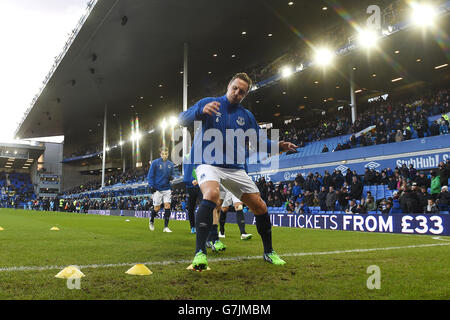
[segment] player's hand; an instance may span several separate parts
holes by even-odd
[[[205,105],[203,109],[203,114],[207,114],[211,116],[212,115],[217,114],[219,111],[220,103],[216,101],[214,101]]]
[[[283,151],[290,151],[297,152],[297,150],[295,150],[299,147],[290,142],[280,141],[279,144],[279,149],[281,149]]]
[[[192,183],[192,185],[196,186],[197,184],[198,186],[198,181],[197,180],[193,180]]]

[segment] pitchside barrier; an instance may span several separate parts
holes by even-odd
[[[369,232],[388,233],[450,236],[450,214],[390,214],[388,215],[380,214],[306,214],[270,213],[270,218],[273,226],[282,227],[318,229]],[[89,210],[89,214],[121,216],[144,218],[149,218],[149,211],[119,210]],[[187,213],[182,211],[171,212],[171,220],[188,220]],[[253,214],[246,213],[244,216],[246,224],[255,225],[255,219]],[[236,216],[234,212],[228,212],[226,223],[236,223]]]

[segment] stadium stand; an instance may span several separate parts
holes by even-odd
[[[7,172],[0,172],[0,178],[1,200],[0,205],[4,208],[24,208],[28,203],[30,201],[36,198],[30,178],[29,174],[25,173]]]
[[[258,187],[263,198],[266,202],[270,211],[281,213],[321,213],[330,212],[343,214],[352,209],[351,200],[355,206],[353,213],[427,213],[428,200],[432,200],[437,207],[435,212],[446,214],[449,210],[448,175],[450,171],[450,160],[444,164],[440,165],[439,169],[425,172],[418,172],[412,165],[408,168],[404,166],[392,170],[387,168],[379,172],[372,169],[367,169],[364,175],[359,175],[354,171],[347,172],[345,176],[337,169],[331,175],[327,172],[324,177],[318,173],[311,173],[305,178],[299,174],[294,182],[290,181],[278,183],[266,182],[264,178],[260,178],[257,183]],[[326,203],[326,196],[330,193],[336,193],[336,200],[331,211]],[[438,192],[433,193],[431,188],[433,179],[439,180]],[[351,183],[353,176],[357,177],[357,183]],[[354,194],[355,189],[359,192]],[[359,188],[358,183],[362,184]],[[440,179],[434,178],[434,175]]]

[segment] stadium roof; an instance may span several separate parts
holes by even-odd
[[[186,41],[189,45],[189,104],[202,97],[224,93],[227,82],[234,73],[265,65],[279,57],[293,46],[305,46],[332,26],[343,22],[344,15],[330,6],[337,1],[292,1],[259,1],[251,0],[217,1],[206,0],[184,1],[175,0],[159,1],[140,0],[126,1],[97,1],[30,110],[17,130],[16,137],[25,138],[64,135],[66,141],[76,139],[87,142],[102,141],[104,106],[108,105],[109,124],[108,135],[119,136],[118,124],[128,128],[132,116],[139,113],[141,127],[151,128],[157,126],[162,117],[180,112],[182,108],[183,46]],[[356,81],[358,88],[383,92],[400,84],[390,81],[399,76],[409,76],[408,82],[432,80],[434,63],[448,60],[436,39],[416,32],[406,36],[400,33],[384,40],[382,52],[362,53],[346,56],[339,59],[334,69],[326,71],[314,70],[280,81],[274,86],[255,91],[247,98],[246,103],[260,121],[273,119],[274,110],[278,107],[282,115],[295,114],[301,104],[322,106],[326,103],[349,99],[348,73],[343,72],[350,66],[357,66]],[[349,17],[365,15],[369,5],[391,1],[364,1],[343,0],[339,3]],[[449,30],[446,18],[441,30]]]
[[[45,149],[44,145],[41,143],[33,142],[28,144],[4,143],[0,143],[0,169],[29,169],[40,156],[44,153]]]

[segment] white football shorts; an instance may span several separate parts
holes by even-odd
[[[210,165],[206,164],[202,164],[197,167],[196,172],[199,184],[200,185],[207,181],[216,181],[235,196],[235,198],[240,199],[244,193],[259,193],[259,190],[256,185],[243,169],[238,169],[224,168]],[[223,190],[221,190],[221,195],[223,194]]]
[[[153,205],[156,206],[161,206],[162,203],[171,203],[171,190],[166,190],[162,191],[157,191],[154,193],[153,194]]]

